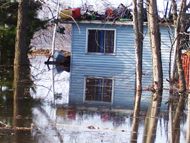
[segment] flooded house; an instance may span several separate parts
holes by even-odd
[[[70,68],[70,84],[69,105],[95,105],[119,107],[133,107],[134,102],[135,88],[135,58],[134,39],[133,22],[131,21],[120,22],[120,21],[113,22],[113,21],[81,20],[83,21],[77,21],[77,24],[72,21],[72,36]],[[146,24],[144,26],[144,34],[143,57],[143,68],[142,85],[144,90],[142,94],[142,106],[144,102],[144,104],[148,107],[147,103],[151,100],[151,92],[147,90],[152,84],[152,69],[151,50],[149,40],[148,32],[148,28]],[[163,63],[163,87],[168,89],[169,83],[165,80],[168,79],[170,48],[171,42],[169,34],[171,32],[171,27],[163,26],[160,27],[161,37],[162,63]],[[169,94],[167,90],[163,93],[163,97],[167,102]]]

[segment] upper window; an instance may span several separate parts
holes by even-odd
[[[101,78],[87,77],[85,81],[86,81],[85,96],[85,101],[93,101],[106,102],[110,102],[108,103],[112,102],[112,96],[113,90],[112,92],[113,88],[112,89],[113,85],[113,79],[109,78]]]
[[[88,38],[87,53],[96,53],[109,54],[113,54],[115,51],[115,30],[100,30],[92,29],[88,29]]]

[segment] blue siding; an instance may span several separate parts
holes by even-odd
[[[84,80],[85,76],[90,76],[105,77],[114,78],[114,86],[113,105],[116,106],[122,105],[129,106],[133,104],[134,97],[135,79],[135,59],[134,38],[133,25],[123,26],[106,25],[88,24],[79,24],[80,29],[81,33],[80,34],[77,27],[74,23],[72,26],[71,64],[70,89],[70,93],[69,102],[74,103],[83,104],[84,88]],[[85,53],[86,45],[86,28],[99,28],[116,29],[116,46],[115,55],[107,55],[87,54]],[[149,43],[148,32],[147,27],[145,27],[145,35],[143,53],[143,87],[146,87],[152,85],[152,72],[151,51]],[[167,32],[164,27],[161,27],[162,39],[163,44],[162,49],[164,53],[162,56],[163,68],[164,77],[164,86],[168,87],[168,84],[165,80],[168,76],[168,65],[169,57],[170,43]],[[146,100],[147,96],[145,95],[142,97]],[[150,95],[148,97],[150,100]]]
[[[169,67],[169,59],[170,47],[171,45],[169,36],[168,31],[169,31],[168,27],[162,26],[160,27],[161,37],[161,50],[162,54],[163,74],[163,84],[164,88],[169,88],[169,85],[166,79],[169,79],[168,73]],[[143,75],[143,87],[147,87],[148,85],[152,85],[151,80],[152,82],[152,65],[151,54],[151,50],[149,41],[148,28],[146,27],[144,27],[144,34],[145,34],[143,50],[143,73],[146,75]]]

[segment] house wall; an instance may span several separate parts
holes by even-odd
[[[135,60],[134,37],[133,26],[131,25],[124,26],[91,24],[79,24],[80,30],[80,34],[77,26],[73,23],[72,28],[71,62],[70,83],[70,89],[69,104],[83,104],[84,90],[84,80],[85,76],[103,77],[114,78],[114,85],[113,106],[132,106],[134,102],[135,77]],[[107,55],[87,54],[85,53],[86,45],[86,28],[99,28],[116,29],[116,46],[115,55]],[[144,32],[145,35],[143,53],[143,88],[152,85],[152,70],[151,55],[151,51],[149,43],[147,27],[145,27]],[[164,80],[168,74],[168,67],[169,47],[170,43],[167,32],[164,27],[161,27],[163,42],[162,49],[164,53],[162,57],[164,73]],[[144,92],[141,100],[150,100],[151,92]],[[164,82],[164,86],[168,86],[168,83]]]
[[[167,80],[166,82],[166,79],[169,79],[169,61],[171,45],[172,42],[171,41],[173,40],[172,33],[174,34],[174,29],[171,27],[164,26],[160,26],[161,40],[161,47],[162,59],[163,77],[163,87],[165,88],[169,88],[169,84]],[[143,74],[146,74],[144,75],[143,76],[143,87],[148,87],[146,86],[153,84],[151,83],[152,79],[152,67],[151,52],[149,39],[148,30],[148,26],[144,27],[144,34],[145,36],[143,48]],[[170,56],[173,57],[173,55]]]

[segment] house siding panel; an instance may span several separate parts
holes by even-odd
[[[117,106],[126,104],[125,105],[133,103],[134,97],[133,99],[134,94],[135,82],[135,60],[134,37],[133,26],[121,26],[107,25],[85,24],[79,24],[80,30],[80,34],[77,26],[74,23],[72,26],[72,39],[71,62],[71,67],[70,96],[69,103],[76,103],[83,104],[84,86],[84,80],[85,76],[103,77],[114,78],[114,90],[113,105]],[[116,44],[115,55],[86,54],[86,28],[95,28],[116,29]],[[152,85],[152,71],[151,52],[148,35],[147,27],[145,27],[145,33],[143,53],[143,88],[147,87]],[[167,32],[162,26],[161,29],[162,37],[164,45],[162,45],[162,51],[167,54],[162,55],[163,68],[164,80],[168,77],[168,61],[169,57],[168,52],[170,48],[170,43]],[[164,86],[168,86],[168,83],[164,81]],[[128,103],[129,99],[131,100],[131,103]],[[143,98],[147,98],[145,95]]]

